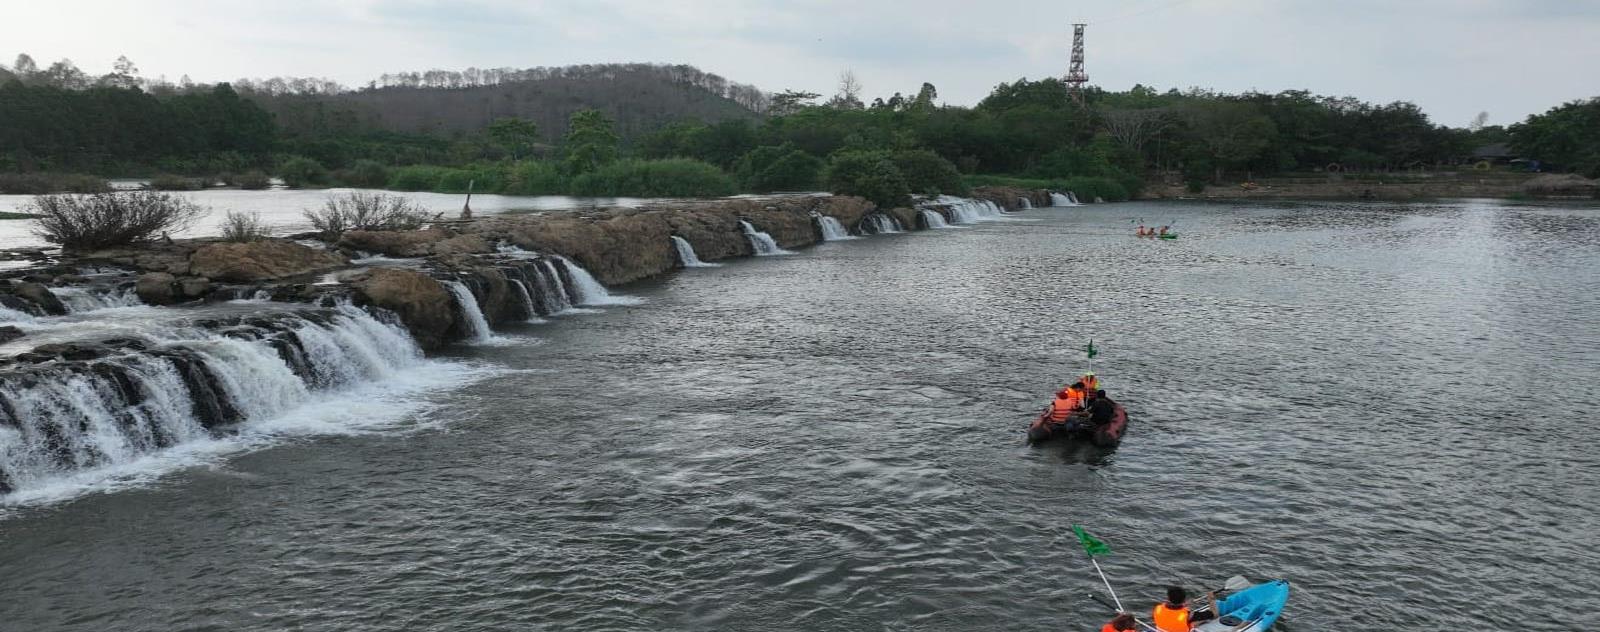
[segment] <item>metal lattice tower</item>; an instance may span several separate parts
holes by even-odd
[[[1086,24],[1076,23],[1072,25],[1074,30],[1070,65],[1065,81],[1068,85],[1070,93],[1074,102],[1083,105],[1083,86],[1089,80],[1084,68],[1084,33]]]

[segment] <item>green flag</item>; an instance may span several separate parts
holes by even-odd
[[[1110,548],[1104,543],[1094,537],[1087,532],[1079,525],[1073,525],[1073,529],[1085,551],[1090,556],[1111,554]]]
[[[1085,348],[1088,358],[1091,359],[1095,358],[1098,354],[1098,350],[1093,345],[1092,339],[1090,339],[1088,344]]]

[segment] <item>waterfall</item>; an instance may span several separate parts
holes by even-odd
[[[844,240],[857,239],[857,237],[850,235],[848,229],[836,218],[819,213],[813,212],[812,214],[816,219],[820,228],[824,241],[839,241]]]
[[[574,301],[578,304],[592,306],[617,305],[634,305],[642,303],[644,299],[623,295],[612,295],[608,289],[583,268],[571,260],[561,255],[553,255],[554,258],[562,263],[570,276],[571,286],[575,293]]]
[[[1050,195],[1053,207],[1066,207],[1079,206],[1080,204],[1073,193],[1069,191],[1066,194],[1051,192]]]
[[[897,219],[885,213],[874,213],[863,218],[861,225],[864,231],[874,234],[892,234],[904,232],[904,229]]]
[[[539,313],[526,283],[522,278],[509,278],[509,280],[516,289],[521,301],[526,317],[524,322],[537,324],[547,322],[537,316]],[[522,273],[520,269],[515,269],[516,274],[521,275]]]
[[[95,292],[84,288],[68,287],[50,288],[50,292],[72,313],[79,313],[111,308],[139,306],[143,304],[132,287],[105,292]]]
[[[0,373],[0,494],[46,495],[55,487],[81,488],[98,470],[100,477],[114,480],[152,469],[183,465],[183,457],[167,454],[178,448],[190,455],[219,453],[218,442],[233,434],[263,430],[261,424],[326,397],[323,393],[389,381],[400,371],[425,363],[411,337],[400,326],[382,322],[363,310],[343,304],[332,309],[212,320],[213,331],[188,325],[150,330],[136,337],[85,343],[80,348],[92,351],[88,359],[18,359]],[[349,409],[360,404],[345,402],[310,422],[319,428],[367,422]],[[295,419],[277,423],[309,423],[299,411]]]
[[[469,288],[460,281],[449,280],[442,283],[454,294],[469,333],[469,342],[476,343],[483,343],[490,342],[492,338],[492,331],[475,297]]]
[[[942,228],[949,228],[949,226],[940,212],[927,209],[922,209],[920,213],[929,229]]]
[[[680,262],[685,268],[708,267],[720,267],[721,264],[707,263],[700,260],[694,251],[692,245],[685,239],[676,235],[672,235],[671,237],[677,252]]]
[[[767,256],[796,254],[793,252],[780,248],[770,234],[758,231],[747,221],[739,220],[744,233],[751,244],[756,256]]]
[[[550,259],[540,259],[532,264],[535,280],[534,287],[538,290],[537,301],[540,306],[539,315],[544,316],[555,315],[571,309],[573,305],[573,296],[568,290],[562,275]]]
[[[1032,209],[1033,207],[1029,198],[1025,197],[1019,197],[1019,203],[1021,209]]]
[[[933,202],[942,205],[950,210],[950,221],[956,224],[969,224],[996,219],[1004,216],[1004,211],[994,202],[987,200],[964,198],[949,196],[941,196]]]

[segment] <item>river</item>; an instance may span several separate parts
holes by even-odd
[[[498,332],[501,344],[459,347],[424,364],[432,386],[394,396],[364,392],[321,414],[314,429],[184,462],[177,470],[47,500],[0,505],[0,626],[8,630],[1094,630],[1109,616],[1088,594],[1103,590],[1068,527],[1081,522],[1115,551],[1100,561],[1124,601],[1144,612],[1169,582],[1212,587],[1234,574],[1293,583],[1281,630],[1579,629],[1600,579],[1596,504],[1600,504],[1600,295],[1592,287],[1600,257],[1600,210],[1585,206],[1465,201],[1409,204],[1355,203],[1260,204],[1138,203],[1033,210],[979,225],[828,243],[791,256],[744,259],[619,289],[645,300]],[[1090,367],[1131,413],[1127,440],[1111,453],[1023,445],[1023,426],[1054,387]],[[1133,220],[1175,225],[1178,241],[1134,239]],[[1081,349],[1092,338],[1102,354],[1090,363]]]

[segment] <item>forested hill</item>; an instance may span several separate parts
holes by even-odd
[[[420,133],[448,137],[480,131],[498,118],[513,117],[536,122],[540,138],[552,143],[565,135],[571,114],[583,109],[599,109],[615,123],[615,131],[625,139],[635,138],[673,122],[712,122],[757,118],[766,106],[766,95],[754,87],[731,82],[721,77],[685,65],[605,64],[554,68],[498,69],[389,74],[359,90],[346,90],[313,81],[276,79],[235,83],[240,92],[274,114],[279,125],[286,134],[314,136],[371,129],[404,133]]]

